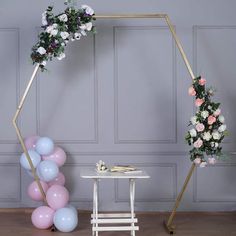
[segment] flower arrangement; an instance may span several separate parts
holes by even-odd
[[[206,81],[207,80],[200,76],[192,80],[194,81],[188,91],[189,95],[195,97],[195,105],[197,108],[196,114],[192,117],[189,124],[192,128],[187,133],[185,138],[187,142],[190,146],[193,145],[193,147],[190,151],[190,158],[195,164],[199,164],[201,168],[202,167],[206,167],[207,163],[211,164],[215,164],[217,159],[223,158],[222,148],[220,145],[222,141],[227,133],[224,116],[221,114],[220,103],[216,103],[211,100],[211,98],[214,94],[214,90],[211,88],[205,88]]]
[[[94,10],[87,5],[82,5],[81,8],[77,9],[73,6],[66,8],[64,12],[57,15],[53,15],[53,7],[49,6],[46,11],[42,15],[42,28],[45,30],[39,34],[39,41],[34,45],[32,49],[31,58],[34,64],[38,62],[41,68],[44,72],[47,61],[52,60],[55,56],[58,60],[62,60],[65,56],[64,50],[69,41],[80,40],[81,36],[86,36],[89,31],[95,33],[95,28],[92,24],[92,20],[95,20],[94,15]],[[67,2],[64,3],[67,4]]]

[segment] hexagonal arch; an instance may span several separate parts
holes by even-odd
[[[97,19],[124,19],[131,18],[129,19],[142,18],[149,18],[164,19],[173,37],[179,51],[183,60],[192,79],[196,78],[193,73],[192,69],[185,53],[178,37],[168,15],[166,14],[126,14],[124,15],[94,15],[93,17]],[[34,80],[39,69],[39,64],[36,64],[34,70],[25,90],[18,106],[15,114],[13,118],[13,124],[17,134],[19,140],[23,150],[26,156],[32,171],[33,176],[36,182],[43,197],[45,203],[47,203],[46,196],[44,192],[38,176],[32,162],[26,147],[20,130],[17,124],[17,119],[20,113],[28,94]],[[171,214],[168,220],[164,225],[168,232],[168,233],[173,234],[175,229],[171,226],[177,209],[184,193],[186,188],[195,168],[195,164],[193,163],[187,176],[181,191],[178,196]]]

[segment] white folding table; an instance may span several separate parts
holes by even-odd
[[[82,170],[80,175],[82,178],[93,179],[94,183],[93,194],[93,213],[91,214],[92,234],[98,236],[98,232],[103,231],[131,231],[131,236],[135,236],[135,231],[139,230],[139,227],[134,224],[139,221],[135,217],[134,209],[135,189],[135,179],[146,179],[151,177],[143,171],[139,173],[132,173],[128,174],[124,173],[109,172],[101,173],[96,172],[96,170],[88,169],[84,169],[86,170]],[[110,213],[98,214],[98,181],[102,179],[129,179],[130,197],[130,213]],[[120,224],[116,226],[104,226],[105,225],[115,225],[116,224]],[[121,226],[121,224],[126,224],[126,226]],[[103,226],[99,226],[101,223]]]

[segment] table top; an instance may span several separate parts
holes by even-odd
[[[85,170],[81,170],[80,175],[82,178],[99,179],[135,179],[146,179],[151,177],[146,173],[146,172],[142,170],[142,172],[138,173],[126,173],[110,172],[110,171],[102,173],[97,172],[95,169],[83,169]]]

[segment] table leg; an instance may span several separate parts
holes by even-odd
[[[135,181],[134,179],[130,179],[130,203],[131,215],[131,219],[134,220],[134,206],[135,190]],[[131,233],[132,236],[135,236],[135,230],[132,230]],[[135,226],[134,223],[131,223],[132,228],[133,227]]]
[[[96,179],[94,179],[94,183],[93,198],[93,220],[98,219],[98,180]],[[95,235],[98,236],[98,231],[94,232],[95,231],[92,231],[92,235],[95,236]],[[98,223],[95,224],[94,222],[92,226],[94,227],[98,227]]]

